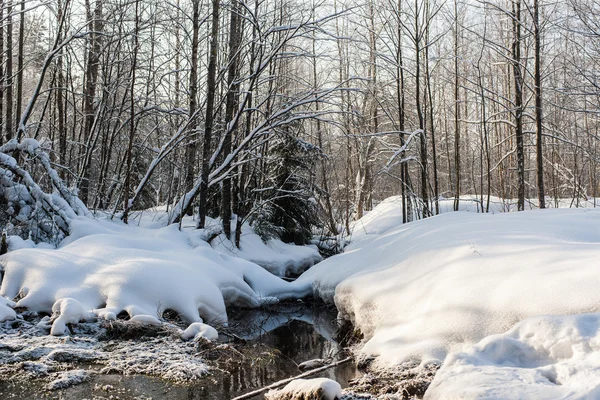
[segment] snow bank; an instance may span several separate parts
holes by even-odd
[[[342,316],[351,319],[367,338],[362,352],[379,357],[380,363],[395,364],[409,360],[443,360],[449,351],[461,350],[489,335],[504,332],[525,317],[546,314],[570,314],[600,310],[600,278],[597,265],[600,255],[600,210],[559,209],[496,214],[450,213],[404,225],[397,225],[387,229],[375,221],[374,228],[381,228],[381,233],[352,243],[344,253],[330,258],[312,268],[300,277],[300,282],[313,282],[314,291],[325,298],[335,301]],[[379,220],[383,225],[388,223],[383,215]]]
[[[351,232],[349,239],[351,243],[359,243],[358,246],[364,246],[369,242],[387,231],[403,224],[402,201],[401,196],[392,196],[379,203],[373,210],[366,212],[366,214],[352,225]],[[480,199],[472,196],[465,196],[460,198],[459,206],[459,210],[474,213],[481,213],[482,208]],[[510,201],[505,201],[496,197],[490,197],[490,214],[498,213],[508,211],[512,206]],[[440,199],[438,204],[440,213],[454,212],[454,199]],[[419,217],[415,215],[413,220],[418,221]]]
[[[265,400],[302,400],[306,399],[325,400],[336,400],[342,398],[342,390],[340,384],[330,379],[324,378],[317,378],[313,379],[298,379],[294,380],[281,389],[269,391],[265,396]]]
[[[240,247],[238,248],[223,234],[217,235],[211,242],[211,247],[223,254],[244,259],[259,265],[278,277],[297,276],[323,259],[314,245],[300,246],[285,243],[280,240],[272,239],[265,243],[247,223],[242,226],[242,234],[240,240]],[[213,232],[221,230],[221,220],[206,217],[206,229],[198,230],[192,217],[186,216],[182,222],[182,230],[190,236],[190,242],[195,243],[206,240],[206,236]],[[157,207],[142,212],[134,213],[130,220],[136,221],[141,227],[156,228],[164,227],[169,219],[165,207]],[[236,229],[232,220],[232,233]]]
[[[542,316],[525,319],[508,332],[487,337],[476,345],[462,352],[449,355],[432,383],[426,397],[432,399],[509,399],[513,398],[560,399],[593,399],[600,398],[600,314],[582,314],[566,316]]]
[[[299,246],[292,244],[288,244],[276,239],[272,239],[264,243],[260,237],[254,232],[250,226],[245,225],[242,229],[242,235],[239,249],[226,239],[224,235],[220,235],[213,243],[213,247],[219,252],[242,258],[257,264],[273,274],[281,277],[290,276],[297,276],[323,259],[314,245],[303,246]]]
[[[210,322],[227,322],[226,305],[253,307],[286,298],[301,297],[310,292],[310,285],[284,282],[257,265],[248,261],[218,253],[208,243],[199,241],[192,246],[188,233],[179,231],[175,225],[157,229],[148,229],[111,222],[82,218],[73,221],[71,235],[65,239],[57,250],[35,248],[15,250],[0,257],[0,264],[4,271],[0,294],[11,300],[20,293],[25,295],[15,305],[36,311],[50,312],[55,302],[68,297],[80,303],[81,311],[92,312],[101,317],[112,318],[124,310],[132,317],[143,315],[160,318],[164,310],[173,309],[190,322],[200,321],[200,316]],[[6,307],[0,304],[0,311],[4,312]]]
[[[389,230],[402,224],[402,196],[392,196],[380,202],[373,210],[369,211],[359,220],[352,225],[349,241],[353,242],[372,239]],[[593,208],[600,207],[600,200],[591,197],[586,200],[580,199],[555,199],[547,197],[546,202],[546,208]],[[471,195],[460,196],[459,211],[481,213],[487,205],[487,197],[483,196],[483,203],[480,197]],[[517,211],[517,199],[503,199],[490,195],[489,214]],[[438,203],[440,214],[454,212],[454,199],[441,198]],[[527,210],[537,209],[537,199],[526,199],[525,206]],[[419,220],[419,216],[415,215],[413,220]]]

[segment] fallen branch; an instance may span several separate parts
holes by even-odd
[[[326,370],[330,368],[344,364],[352,360],[352,357],[349,357],[342,360],[329,364],[325,366],[308,371],[298,375],[294,377],[284,379],[257,390],[253,391],[237,397],[236,397],[231,400],[244,400],[252,398],[261,394],[269,390],[277,388],[282,386],[294,380],[304,378]]]

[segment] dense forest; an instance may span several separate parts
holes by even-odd
[[[310,0],[209,0],[7,0],[0,7],[0,179],[3,223],[8,232],[55,243],[67,234],[70,219],[98,211],[127,222],[132,211],[158,206],[168,207],[171,223],[178,223],[185,214],[196,213],[198,228],[205,228],[207,216],[224,222],[219,229],[239,245],[242,224],[250,223],[263,238],[279,237],[288,242],[307,243],[315,232],[330,238],[350,230],[351,223],[387,196],[402,196],[404,222],[437,214],[441,199],[453,199],[456,210],[462,201],[476,202],[481,213],[489,211],[490,199],[498,198],[518,210],[557,206],[560,199],[570,199],[571,206],[598,196],[600,81],[600,1],[592,0],[552,2],[545,0]]]

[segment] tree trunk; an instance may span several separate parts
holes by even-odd
[[[518,204],[517,202],[518,211],[524,211],[525,194],[524,140],[523,127],[522,119],[523,117],[523,79],[521,69],[521,0],[513,0],[513,32],[512,55],[514,86],[514,93],[515,111],[514,111],[516,139],[517,161],[517,178]]]
[[[460,111],[459,84],[458,49],[459,45],[458,22],[458,13],[457,0],[455,0],[454,3],[454,78],[454,126],[455,130],[454,145],[455,175],[455,188],[454,211],[459,211],[460,193],[460,188],[461,182],[460,177],[461,173],[460,144]]]
[[[235,126],[229,127],[230,123],[236,123],[233,119],[235,111],[239,98],[239,85],[236,81],[238,74],[238,67],[239,53],[241,42],[241,27],[239,14],[241,11],[237,0],[233,0],[231,6],[229,34],[229,59],[227,83],[228,89],[226,99],[225,121],[226,131],[223,146],[223,156],[226,157],[231,153],[233,139],[235,130]],[[222,180],[221,207],[221,214],[224,233],[227,238],[231,239],[232,198],[232,181],[229,175]]]
[[[539,27],[539,0],[534,0],[534,29],[535,51],[535,70],[534,74],[535,82],[535,98],[536,132],[536,150],[537,172],[538,200],[540,209],[545,208],[545,195],[544,184],[543,161],[543,127],[542,123],[543,111],[542,105],[541,58],[540,51],[541,53],[541,35]]]
[[[210,43],[210,51],[207,78],[207,96],[205,118],[205,128],[203,138],[203,145],[202,162],[201,179],[199,191],[199,215],[198,228],[204,228],[205,226],[207,211],[208,189],[208,182],[211,152],[211,143],[215,112],[215,102],[217,82],[216,83],[217,67],[219,22],[220,0],[212,0],[212,21]]]
[[[84,118],[83,141],[91,145],[92,141],[90,140],[94,126],[95,114],[94,102],[99,72],[100,48],[101,45],[100,40],[103,27],[102,16],[102,8],[103,0],[96,0],[95,8],[93,12],[90,4],[90,0],[85,0],[88,28],[90,31],[89,36],[84,89],[84,103],[83,108]],[[91,153],[92,149],[85,147],[84,152],[85,155],[81,171],[80,197],[83,202],[88,205],[91,174],[90,176]]]
[[[420,138],[421,190],[421,194],[423,205],[422,217],[425,218],[430,215],[429,208],[427,190],[427,142],[425,122],[421,101],[421,54],[422,50],[421,45],[421,38],[419,21],[418,0],[415,0],[415,57],[416,62],[415,77],[415,100],[419,123],[420,134]]]
[[[199,16],[200,0],[193,0],[192,20],[193,28],[192,34],[191,63],[189,89],[189,125],[190,132],[188,136],[188,142],[185,149],[185,191],[191,190],[194,184],[195,169],[197,150],[197,140],[198,136],[197,131],[198,126],[197,119],[198,76],[198,63],[199,31],[200,27]],[[191,213],[191,209],[185,211]]]
[[[13,74],[12,29],[13,29],[12,22],[13,0],[8,0],[7,6],[6,27],[6,115],[5,119],[6,129],[6,140],[9,141],[14,137],[13,112]]]
[[[132,156],[133,143],[135,134],[136,123],[135,116],[135,88],[137,61],[137,57],[139,48],[139,4],[140,0],[135,0],[135,24],[133,49],[130,82],[130,104],[129,127],[129,137],[126,155],[126,164],[125,179],[123,189],[123,207],[124,211],[122,217],[122,221],[127,224],[130,205],[130,184],[131,178]]]
[[[21,0],[20,14],[19,31],[19,36],[17,62],[17,85],[16,108],[15,119],[17,125],[21,117],[23,87],[24,50],[24,38],[25,16],[25,0]],[[21,141],[22,137],[17,137],[17,140]],[[21,133],[21,130],[18,131]]]

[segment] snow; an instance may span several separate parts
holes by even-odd
[[[73,298],[63,298],[56,301],[52,307],[53,314],[59,316],[54,320],[50,333],[54,336],[61,336],[67,334],[67,324],[76,324],[82,320],[90,317],[91,312],[86,310],[83,305]]]
[[[1,267],[4,271],[0,294],[11,300],[20,293],[25,295],[15,305],[35,311],[50,312],[57,301],[68,297],[81,305],[67,319],[72,320],[82,312],[92,312],[102,318],[112,319],[123,310],[132,317],[141,316],[160,318],[165,310],[174,310],[185,320],[192,322],[203,321],[227,323],[226,305],[256,307],[263,304],[276,302],[280,299],[301,297],[310,293],[310,285],[285,282],[254,263],[220,253],[205,242],[193,238],[197,231],[179,231],[176,225],[153,229],[126,225],[119,222],[112,222],[79,217],[71,222],[71,233],[56,250],[41,248],[18,249],[0,257]],[[62,324],[56,327],[57,334],[62,330]],[[142,317],[147,322],[149,317]]]
[[[316,246],[299,246],[292,244],[288,244],[276,239],[271,239],[264,243],[260,237],[254,232],[250,226],[246,225],[242,228],[242,237],[239,250],[230,241],[226,240],[224,235],[220,235],[215,241],[214,248],[220,252],[242,258],[257,264],[273,274],[280,277],[289,276],[295,276],[299,275],[306,270],[322,260],[320,255]]]
[[[298,364],[298,369],[301,371],[306,371],[318,368],[328,364],[327,360],[321,359],[312,359]]]
[[[189,325],[187,329],[182,333],[181,337],[185,340],[196,339],[201,337],[210,340],[214,340],[218,339],[218,333],[216,329],[209,325],[205,324],[201,322],[196,322]]]
[[[379,233],[364,236],[350,244],[345,253],[329,258],[306,272],[298,281],[312,282],[315,293],[336,303],[341,316],[350,319],[367,338],[361,351],[364,355],[375,356],[380,365],[396,365],[409,360],[417,360],[424,363],[442,361],[449,352],[460,351],[490,335],[504,332],[526,317],[547,314],[571,314],[600,311],[600,277],[597,272],[597,261],[600,257],[600,211],[592,209],[557,209],[530,211],[519,213],[479,214],[462,212],[449,213],[408,224],[389,224],[384,215],[364,225]]]
[[[0,297],[0,322],[6,321],[7,320],[11,320],[16,318],[16,313],[13,309],[15,303],[1,296]]]
[[[373,210],[369,211],[359,220],[352,225],[351,230],[350,241],[353,242],[372,239],[393,228],[402,225],[402,198],[398,196],[392,196],[380,202]],[[546,198],[546,204],[547,208],[595,208],[595,204],[600,206],[600,200],[591,197],[586,200],[558,199]],[[463,211],[475,213],[481,213],[487,202],[487,197],[483,197],[483,206],[480,198],[475,196],[468,195],[460,197],[459,206],[459,211]],[[491,196],[489,213],[493,214],[516,211],[517,200],[505,199]],[[441,198],[438,203],[440,214],[454,212],[454,199],[447,199]],[[537,209],[537,199],[535,200],[526,200],[525,209],[530,210]],[[414,220],[418,219],[415,215]]]
[[[314,379],[297,379],[292,381],[283,388],[279,390],[270,390],[265,396],[265,400],[273,400],[277,399],[282,400],[309,399],[335,400],[342,398],[342,390],[340,384],[330,379],[324,378],[316,378]]]
[[[568,399],[591,399],[600,397],[600,313],[562,316],[550,315],[531,317],[522,321],[505,333],[488,336],[477,344],[461,352],[450,354],[431,385],[426,398],[433,399],[494,399],[505,398]]]
[[[157,326],[162,324],[163,323],[154,316],[150,315],[139,314],[134,316],[130,318],[130,322],[138,323],[142,325],[152,325]],[[112,317],[112,315],[109,316]]]
[[[16,320],[0,324],[0,375],[12,381],[28,381],[32,378],[76,384],[68,379],[69,375],[61,375],[62,371],[77,365],[84,365],[87,372],[104,374],[117,373],[127,375],[145,374],[160,377],[174,382],[185,383],[199,379],[208,373],[209,368],[198,352],[197,344],[192,341],[187,342],[180,339],[181,330],[174,326],[165,323],[151,334],[159,334],[155,336],[144,336],[139,338],[129,336],[132,332],[143,335],[144,329],[150,329],[131,321],[107,322],[83,322],[73,326],[74,335],[69,337],[55,337],[47,334],[50,329],[50,317],[45,317],[40,321],[38,316],[26,310],[23,314],[18,314]]]
[[[300,246],[286,243],[276,239],[270,239],[265,243],[247,223],[242,225],[242,232],[240,240],[240,247],[238,248],[222,233],[217,235],[210,243],[210,247],[222,254],[247,260],[260,266],[278,277],[290,276],[297,276],[323,259],[314,245]],[[192,244],[209,246],[206,242],[207,237],[213,232],[221,230],[221,221],[207,217],[205,229],[196,229],[196,222],[190,217],[183,217],[182,228],[189,236],[189,240]],[[165,207],[156,207],[156,208],[136,213],[132,213],[131,220],[137,222],[141,227],[154,228],[161,228],[165,226],[168,220],[168,215]],[[232,232],[235,231],[234,221],[232,220]]]
[[[58,373],[55,379],[45,386],[45,390],[55,390],[67,388],[84,382],[90,378],[90,372],[85,370],[77,369]]]

